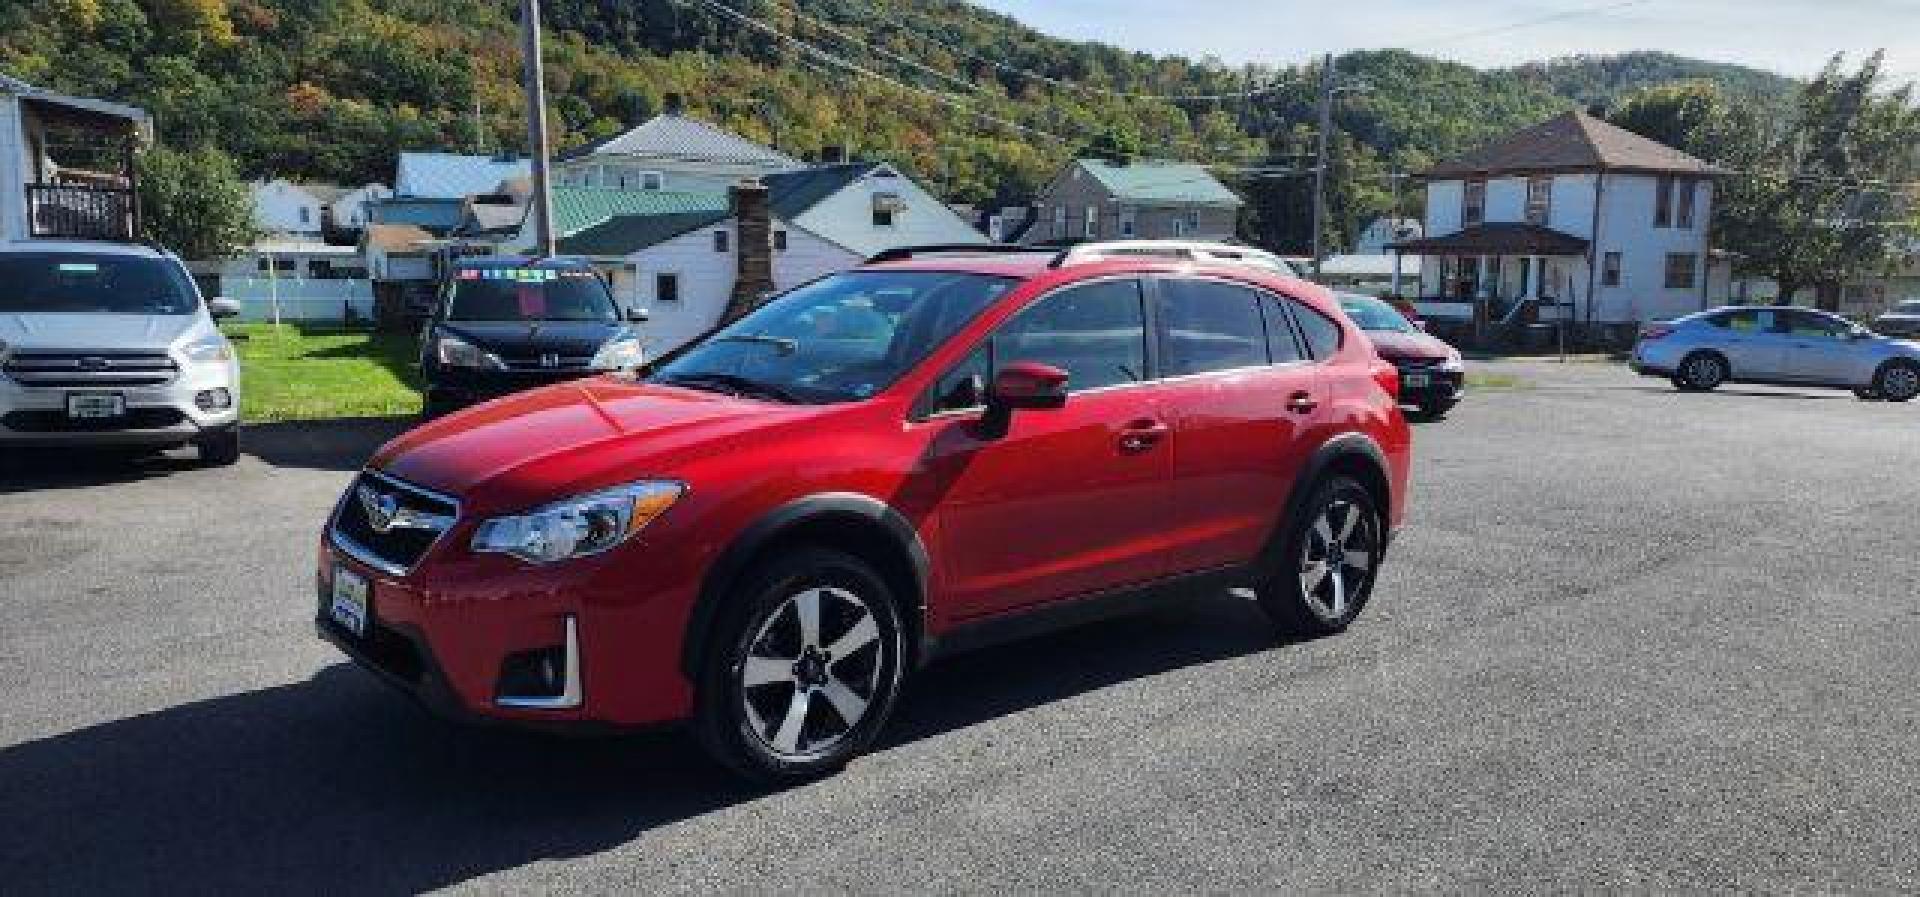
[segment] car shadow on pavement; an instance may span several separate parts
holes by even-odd
[[[295,421],[249,425],[243,432],[243,451],[269,465],[286,468],[301,468],[347,472],[359,470],[382,444],[419,424],[420,417],[401,416]]]
[[[120,449],[64,447],[0,448],[0,494],[88,487],[138,481],[200,467],[192,449],[138,452]]]
[[[416,892],[543,860],[579,857],[616,847],[659,827],[752,799],[780,800],[744,786],[699,755],[689,739],[672,733],[581,739],[453,726],[433,719],[359,670],[339,663],[307,681],[186,704],[0,750],[0,863],[10,892],[278,891],[283,893]],[[1274,648],[1277,643],[1250,601],[1226,594],[972,654],[933,667],[913,683],[881,751],[1125,681]],[[845,776],[863,775],[858,762]]]

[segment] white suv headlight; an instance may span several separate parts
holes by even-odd
[[[455,336],[443,333],[436,336],[435,355],[440,364],[450,367],[499,370],[505,368],[505,364],[497,356]]]
[[[610,342],[601,347],[592,360],[590,366],[597,370],[609,371],[630,369],[639,367],[643,360],[643,352],[639,339],[629,337]]]
[[[180,350],[189,361],[197,363],[224,363],[232,360],[234,356],[232,347],[227,339],[218,334],[180,346]]]
[[[600,553],[616,547],[665,512],[687,491],[685,485],[676,481],[648,480],[570,498],[518,515],[495,517],[480,524],[471,541],[471,550],[480,553],[505,553],[537,565]]]
[[[1438,370],[1443,372],[1454,373],[1464,372],[1464,362],[1461,357],[1455,356],[1447,359],[1438,366]]]

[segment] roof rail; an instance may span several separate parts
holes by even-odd
[[[1176,239],[1167,240],[1135,239],[1083,242],[1064,249],[1056,256],[1052,267],[1062,267],[1071,263],[1118,256],[1168,259],[1192,262],[1225,262],[1231,264],[1259,260],[1284,265],[1278,256],[1254,246],[1216,241]]]
[[[1053,254],[1059,252],[1057,248],[1015,244],[935,244],[916,246],[897,247],[884,250],[868,258],[865,264],[874,264],[911,259],[921,256],[951,254],[990,255],[1008,253],[1031,253],[1042,252]]]

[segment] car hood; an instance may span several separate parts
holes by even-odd
[[[0,313],[0,343],[13,348],[84,349],[101,348],[130,349],[166,349],[200,321],[198,314],[142,315],[83,313]]]
[[[602,376],[522,392],[434,420],[383,445],[369,465],[411,483],[461,498],[485,491],[487,506],[524,507],[589,490],[649,477],[673,478],[678,462],[690,456],[726,452],[770,430],[808,422],[835,406],[787,405]]]
[[[438,324],[441,330],[451,333],[476,346],[504,357],[524,357],[547,353],[566,355],[591,355],[612,338],[627,331],[626,325],[617,322],[593,321],[471,322],[463,321],[445,321]]]
[[[1438,360],[1454,357],[1457,353],[1453,347],[1435,337],[1422,333],[1405,333],[1393,331],[1370,331],[1365,332],[1380,356],[1385,359]]]

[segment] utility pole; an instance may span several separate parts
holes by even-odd
[[[1329,145],[1332,120],[1332,107],[1335,85],[1334,56],[1330,52],[1324,56],[1321,75],[1317,159],[1315,171],[1312,230],[1313,240],[1313,276],[1319,279],[1325,254],[1324,239],[1324,223],[1326,215],[1326,186],[1329,163]]]
[[[523,33],[523,50],[528,112],[528,128],[533,187],[531,211],[536,225],[533,254],[546,258],[555,254],[548,167],[549,147],[546,120],[543,61],[541,48],[539,0],[521,0],[521,25]]]

